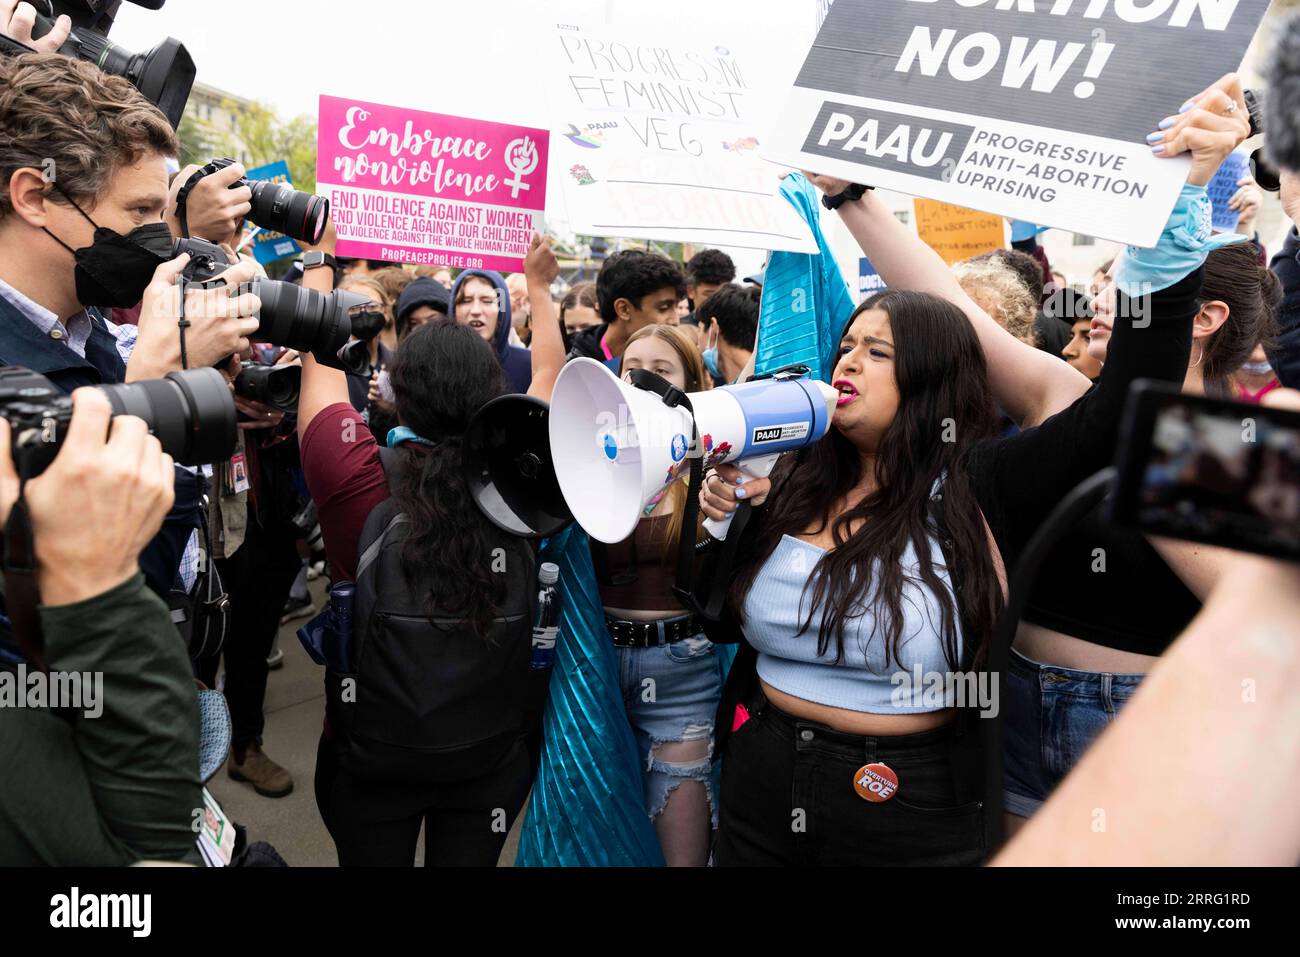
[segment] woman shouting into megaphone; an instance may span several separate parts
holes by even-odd
[[[707,631],[714,640],[741,643],[717,716],[722,769],[716,862],[721,865],[788,864],[977,864],[995,849],[986,846],[984,761],[975,714],[997,715],[997,684],[983,667],[1005,595],[1005,568],[1013,567],[1034,532],[1068,491],[1112,462],[1128,386],[1139,377],[1183,383],[1211,232],[1203,187],[1194,188],[1173,214],[1155,250],[1126,250],[1117,266],[1117,315],[1138,320],[1115,322],[1107,362],[1095,388],[1059,360],[1019,343],[1028,357],[1014,370],[994,358],[1018,344],[962,293],[937,255],[901,226],[873,194],[832,179],[809,177],[829,195],[840,196],[839,213],[891,288],[867,299],[853,313],[838,345],[832,384],[841,394],[827,439],[783,459],[770,478],[741,485],[737,469],[719,466],[700,494],[704,513],[721,520],[743,499],[764,500],[743,532],[734,567],[719,572],[729,592],[723,622]],[[1196,171],[1213,170],[1241,139],[1237,127],[1192,112],[1184,138]],[[1027,428],[1013,437],[997,437],[990,371],[1001,385],[1017,375],[1040,383],[1015,407],[997,395]]]

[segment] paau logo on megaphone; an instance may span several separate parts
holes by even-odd
[[[765,427],[755,428],[752,434],[752,444],[757,445],[802,439],[808,436],[810,428],[809,422],[802,421]]]

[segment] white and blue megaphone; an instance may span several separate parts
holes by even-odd
[[[689,469],[692,434],[697,428],[705,467],[737,462],[752,477],[767,476],[781,453],[797,450],[820,440],[827,432],[840,394],[827,384],[804,376],[778,376],[688,395],[689,405],[668,406],[658,394],[623,382],[601,363],[584,358],[570,361],[560,373],[552,393],[549,420],[550,453],[561,492],[574,518],[592,538],[611,545],[629,538],[653,498]],[[709,522],[705,526],[715,538],[725,538],[728,522]]]

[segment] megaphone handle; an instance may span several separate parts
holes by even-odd
[[[773,454],[749,459],[742,465],[738,466],[739,470],[749,480],[768,477],[772,471],[779,458],[779,454]],[[725,540],[731,524],[732,516],[728,516],[725,520],[706,519],[703,523],[705,530],[714,538],[720,541]]]

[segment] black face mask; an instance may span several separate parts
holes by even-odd
[[[98,226],[65,192],[65,197],[87,221],[96,227],[92,245],[73,250],[46,229],[47,234],[74,255],[76,262],[75,277],[77,298],[81,305],[112,308],[130,308],[140,302],[158,267],[174,258],[174,241],[168,226],[161,222],[147,224],[136,228],[124,236],[110,229]]]
[[[372,340],[382,332],[386,324],[386,317],[383,312],[368,309],[351,317],[352,334],[356,339],[366,341]]]

